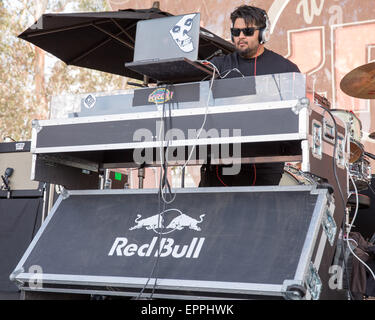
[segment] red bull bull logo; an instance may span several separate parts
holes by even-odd
[[[177,209],[168,209],[158,214],[142,219],[142,214],[137,214],[137,218],[135,220],[135,225],[128,230],[132,230],[144,228],[147,230],[152,230],[158,234],[167,234],[177,230],[182,230],[186,228],[197,231],[202,231],[198,224],[202,223],[205,215],[204,213],[199,216],[199,220],[189,216],[183,213]],[[178,214],[178,215],[173,218],[166,226],[165,224],[165,215],[169,216]]]
[[[169,229],[181,230],[187,227],[192,230],[201,231],[201,228],[197,226],[199,223],[203,222],[203,218],[205,214],[200,215],[200,219],[199,221],[196,219],[192,218],[185,214],[180,214],[182,215],[178,216],[171,221],[166,228]]]
[[[150,243],[142,244],[130,243],[127,237],[117,237],[114,242],[108,254],[110,256],[130,256],[137,255],[140,257],[149,257],[156,256],[164,257],[171,256],[175,258],[198,258],[205,240],[205,237],[193,237],[190,243],[186,244],[175,244],[175,240],[171,238],[160,238],[160,236],[154,236]],[[201,214],[198,219],[193,218],[177,209],[169,209],[149,217],[143,218],[141,214],[137,214],[135,221],[135,225],[129,228],[130,231],[142,229],[151,230],[159,235],[164,235],[176,231],[180,231],[184,229],[188,230],[201,231],[201,229],[198,225],[202,223],[206,214]]]
[[[148,98],[148,102],[152,102],[156,104],[161,104],[166,102],[172,99],[173,97],[173,91],[171,91],[165,88],[157,88],[150,94]]]

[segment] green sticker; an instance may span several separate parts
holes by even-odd
[[[115,180],[117,180],[121,181],[122,178],[122,174],[117,172],[115,172]]]

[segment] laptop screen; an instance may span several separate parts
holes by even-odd
[[[177,58],[186,58],[195,61],[198,57],[199,36],[200,28],[200,13],[190,14],[154,19],[138,21],[137,25],[133,63],[150,60]]]

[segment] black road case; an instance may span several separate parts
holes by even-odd
[[[265,187],[242,187],[181,189],[176,191],[176,197],[172,204],[166,205],[159,201],[158,190],[106,190],[66,191],[62,194],[31,244],[10,277],[24,291],[30,293],[51,293],[92,294],[137,297],[141,291],[147,296],[153,291],[153,298],[195,299],[199,298],[216,299],[328,299],[335,293],[329,285],[329,268],[333,258],[338,231],[333,217],[335,210],[334,199],[326,189],[318,189],[314,186],[269,186]]]

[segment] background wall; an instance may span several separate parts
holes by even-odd
[[[375,140],[368,138],[368,134],[375,131],[375,94],[373,100],[369,100],[353,98],[342,92],[339,85],[341,80],[348,72],[361,65],[375,61],[375,1],[371,0],[264,0],[242,1],[207,0],[203,1],[195,0],[186,1],[166,0],[160,0],[160,9],[175,14],[182,14],[190,12],[201,12],[202,26],[224,38],[230,40],[230,13],[239,5],[246,4],[264,8],[268,13],[272,27],[272,36],[266,47],[288,58],[298,65],[301,71],[309,75],[315,79],[316,89],[319,93],[327,97],[331,103],[331,107],[353,111],[361,120],[363,128],[363,135],[362,142],[365,146],[366,151],[375,153]],[[108,0],[108,4],[113,10],[129,8],[148,8],[152,6],[154,0]],[[371,166],[375,168],[373,161]]]

